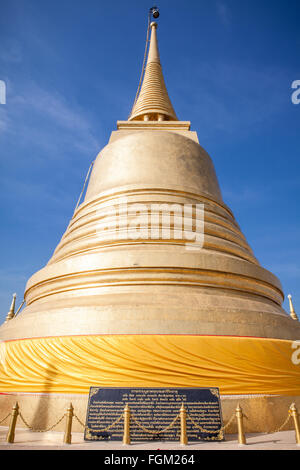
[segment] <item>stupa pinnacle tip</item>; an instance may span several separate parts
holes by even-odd
[[[150,8],[149,14],[150,18],[152,14],[153,18],[157,19],[160,15],[159,10],[157,7],[158,6],[153,6],[155,7]]]
[[[143,69],[139,86],[135,101],[128,120],[159,121],[178,121],[177,117],[169,97],[166,87],[161,67],[157,36],[157,23],[154,21],[148,24],[147,39],[148,46],[148,38],[151,28],[151,36],[148,49],[147,65]],[[157,18],[151,9],[154,18]],[[145,65],[146,54],[145,52],[144,63]]]

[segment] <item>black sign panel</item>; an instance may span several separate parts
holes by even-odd
[[[189,441],[211,440],[218,441],[223,440],[221,408],[218,388],[113,388],[105,388],[91,387],[89,397],[84,440],[106,440],[119,441],[123,439],[124,423],[123,413],[126,404],[129,405],[131,415],[130,424],[130,435],[132,441],[180,441],[180,419],[170,426],[178,414],[183,403],[187,413],[186,429]]]

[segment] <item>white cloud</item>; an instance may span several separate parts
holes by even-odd
[[[61,94],[54,90],[52,91],[44,89],[34,82],[23,84],[10,84],[10,95],[6,110],[0,114],[0,131],[4,132],[9,132],[14,135],[20,140],[33,143],[50,152],[55,157],[55,150],[59,148],[59,152],[65,145],[69,149],[84,151],[91,154],[91,160],[101,147],[98,137],[94,128],[94,123],[88,113],[75,103],[69,103]]]
[[[5,105],[0,105],[0,135],[4,133],[8,130],[10,124],[10,120],[8,116],[7,111],[5,107]]]
[[[18,268],[12,269],[8,268],[6,269],[0,268],[0,282],[1,284],[12,281],[18,284],[19,283],[23,283],[27,281],[27,279],[23,271],[23,266],[22,268]],[[0,291],[0,295],[3,295],[2,291]],[[7,291],[5,295],[6,297],[7,293]]]
[[[197,125],[201,132],[201,139],[215,139],[216,133],[220,132],[235,135],[236,138],[251,134],[257,130],[260,124],[270,120],[279,115],[290,103],[286,85],[290,83],[288,71],[276,67],[264,65],[258,67],[246,60],[241,62],[225,62],[221,60],[217,62],[200,61],[194,69],[192,76],[187,77],[186,81],[182,87],[182,94],[185,98],[182,108],[182,114],[192,116],[193,121],[197,120]],[[193,94],[193,99],[186,93],[186,89],[198,90]]]
[[[263,187],[258,187],[253,185],[253,187],[249,187],[237,186],[235,190],[231,188],[225,188],[222,192],[224,201],[230,201],[230,203],[243,203],[254,204],[261,203],[262,200],[266,201],[271,195],[269,188]]]
[[[223,25],[228,26],[231,24],[232,18],[231,13],[227,5],[222,1],[217,1],[216,5],[217,13]]]
[[[0,60],[4,61],[5,62],[18,64],[23,61],[22,60],[23,58],[22,47],[20,43],[14,40],[8,40],[10,41],[2,42],[1,46],[0,55]]]
[[[300,277],[300,268],[299,264],[294,263],[290,262],[291,263],[280,263],[269,266],[269,269],[273,272],[274,272],[280,277],[290,278],[294,279]]]
[[[15,97],[15,103],[19,102],[20,103],[31,108],[53,120],[58,126],[75,131],[88,132],[90,131],[90,124],[79,109],[72,108],[70,104],[68,104],[65,98],[55,91],[50,92],[41,88],[36,85],[32,85],[21,95]]]

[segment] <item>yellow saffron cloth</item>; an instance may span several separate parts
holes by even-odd
[[[91,386],[116,387],[218,387],[222,395],[255,394],[300,395],[300,365],[293,364],[292,357],[293,351],[293,341],[245,337],[174,335],[94,335],[90,336],[76,336],[35,338],[0,343],[0,393],[19,392],[88,393]]]

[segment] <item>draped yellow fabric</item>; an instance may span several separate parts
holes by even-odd
[[[263,394],[300,395],[300,366],[292,362],[292,355],[295,351],[292,341],[270,339],[238,337],[166,335],[110,335],[106,336],[88,336],[54,337],[35,339],[26,339],[1,343],[0,392],[42,392],[65,393],[88,393],[90,386],[119,387],[219,387],[221,394]]]

